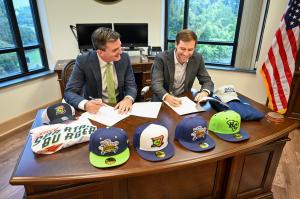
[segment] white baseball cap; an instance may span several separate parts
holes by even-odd
[[[226,86],[222,86],[215,90],[214,95],[218,97],[222,102],[227,103],[231,101],[236,100],[240,101],[233,85],[224,85]]]

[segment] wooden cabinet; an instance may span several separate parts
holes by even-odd
[[[141,91],[143,87],[148,86],[151,84],[151,75],[150,77],[151,71],[151,67],[153,63],[153,61],[149,59],[145,58],[141,59],[140,56],[132,56],[130,57],[137,86],[137,92],[138,90],[136,101],[142,101],[141,96]],[[65,60],[58,60],[55,66],[54,70],[57,74],[57,79],[60,85],[61,93],[62,97],[63,96],[64,90],[64,84],[62,76],[62,71],[64,70],[65,66],[71,62],[74,62],[74,59],[67,59]]]
[[[288,138],[283,138],[267,145],[240,155],[233,157],[230,163],[231,166],[228,172],[229,174],[228,180],[226,184],[225,197],[229,199],[234,198],[244,199],[245,198],[251,198],[255,196],[258,198],[273,198],[273,195],[271,191],[272,184],[280,158],[283,148]]]
[[[288,107],[286,115],[291,118],[295,119],[300,120],[300,71],[295,71],[292,84],[291,86],[290,99],[289,97]]]

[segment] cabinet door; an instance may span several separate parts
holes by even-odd
[[[221,193],[223,182],[224,182],[225,162],[224,160],[207,164],[193,166],[189,166],[185,168],[178,170],[170,172],[160,173],[151,175],[128,178],[128,198],[133,199],[167,199],[165,198],[174,199],[183,199],[206,198],[206,199],[221,198]]]
[[[231,164],[231,168],[229,172],[229,175],[226,187],[226,198],[248,198],[256,196],[260,196],[262,198],[273,198],[273,193],[272,195],[271,188],[272,184],[276,171],[280,158],[283,148],[286,142],[286,139],[281,139],[265,146],[259,148],[238,156],[233,157]]]

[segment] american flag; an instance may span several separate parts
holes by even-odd
[[[297,55],[299,44],[299,39],[300,35],[299,31],[300,19],[300,0],[290,0],[287,8],[285,13],[282,18],[278,29],[275,34],[275,38],[274,38],[270,49],[269,49],[267,57],[262,67],[260,72],[263,77],[265,84],[267,92],[268,100],[268,107],[272,110],[279,113],[283,114],[286,112],[290,93],[290,89],[295,68],[295,63]]]

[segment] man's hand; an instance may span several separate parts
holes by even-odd
[[[181,99],[177,97],[173,96],[169,94],[165,97],[164,101],[168,102],[171,106],[175,107],[179,107],[181,104]]]
[[[195,98],[194,100],[198,103],[203,102],[202,98],[203,100],[203,98],[208,96],[209,94],[207,92],[203,91],[199,93],[198,93]]]
[[[85,106],[85,110],[90,113],[94,113],[93,114],[97,113],[100,108],[105,105],[102,101],[101,99],[94,99],[96,100],[91,100],[86,103]]]
[[[127,97],[124,97],[123,100],[118,103],[115,107],[115,109],[118,109],[118,112],[121,114],[125,114],[129,112],[130,110],[131,112],[132,107],[132,103],[133,103],[131,99]]]

